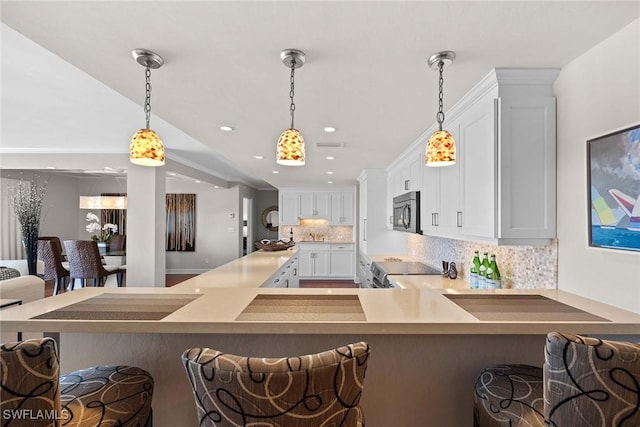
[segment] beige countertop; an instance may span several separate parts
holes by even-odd
[[[259,288],[266,281],[296,253],[296,249],[278,252],[255,252],[170,288],[84,288],[0,311],[3,331],[62,332],[182,333],[293,334],[545,334],[552,329],[587,334],[617,334],[640,335],[640,315],[565,292],[556,290],[469,289],[466,281],[446,279],[439,276],[392,276],[401,289],[331,289]],[[531,298],[535,304],[528,304],[522,314],[514,317],[513,298]],[[577,320],[563,317],[574,313],[598,316],[603,319]],[[466,296],[463,301],[472,305],[465,310],[460,304],[459,295]]]

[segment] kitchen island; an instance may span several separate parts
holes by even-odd
[[[461,286],[437,287],[440,277],[432,276],[434,286],[399,289],[260,289],[261,284],[272,279],[296,252],[253,254],[170,288],[85,288],[2,311],[2,330],[59,332],[62,372],[92,365],[123,363],[136,365],[148,370],[157,382],[154,397],[154,426],[165,427],[196,425],[195,404],[179,357],[186,348],[204,346],[231,353],[269,357],[313,353],[363,339],[372,346],[362,402],[369,427],[437,425],[459,427],[471,425],[473,382],[482,367],[505,362],[541,365],[546,332],[556,330],[571,333],[640,336],[640,315],[559,291],[469,290]],[[538,307],[528,311],[522,307]]]

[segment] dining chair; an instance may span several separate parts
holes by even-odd
[[[0,404],[3,414],[3,426],[28,427],[84,427],[95,426],[152,427],[152,410],[151,406],[155,381],[148,372],[140,368],[126,365],[110,366],[96,366],[60,375],[59,360],[56,342],[50,337],[46,337],[18,342],[1,344],[0,349],[0,365],[1,371]]]
[[[208,348],[192,348],[185,351],[181,358],[194,395],[199,427],[211,426],[222,427],[255,425],[274,427],[294,427],[327,426],[359,427],[364,425],[364,415],[359,404],[363,389],[365,373],[370,353],[370,346],[363,341],[319,353],[293,357],[271,358],[250,357],[227,354]]]
[[[70,267],[70,278],[73,290],[74,279],[80,279],[84,288],[86,279],[93,279],[93,286],[104,286],[104,279],[111,274],[116,274],[118,288],[122,286],[123,271],[120,265],[103,265],[96,241],[76,240],[65,240],[64,243]]]
[[[119,250],[123,250],[125,249],[126,241],[126,235],[120,234],[114,234],[111,236],[111,240],[109,245],[109,249],[112,251]]]
[[[54,280],[54,286],[53,295],[57,295],[60,289],[65,289],[66,279],[70,279],[70,271],[63,265],[68,263],[63,263],[62,259],[61,246],[59,246],[59,238],[57,243],[53,238],[40,237],[38,240],[38,258],[44,262],[44,280]]]

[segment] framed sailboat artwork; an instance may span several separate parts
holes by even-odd
[[[587,145],[587,155],[588,167],[587,171],[589,216],[589,246],[640,252],[640,124],[631,127],[588,140]]]

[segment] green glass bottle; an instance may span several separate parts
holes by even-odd
[[[479,275],[481,263],[479,256],[479,252],[477,249],[474,253],[474,257],[471,265],[470,272],[470,288],[479,288]]]
[[[479,288],[486,288],[487,286],[486,279],[487,269],[489,268],[490,262],[489,264],[488,253],[486,252],[484,253],[483,254],[483,258],[479,268]]]
[[[501,277],[500,272],[497,265],[496,258],[495,254],[492,254],[490,263],[488,268],[486,272],[486,282],[488,288],[501,288]]]

